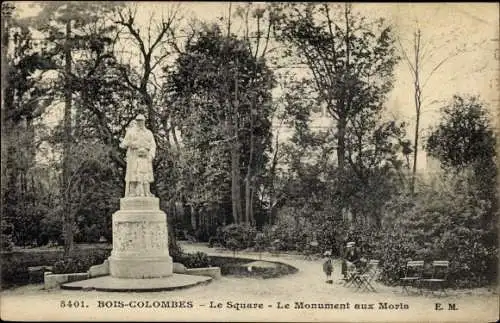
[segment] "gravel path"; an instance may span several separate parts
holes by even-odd
[[[334,284],[326,284],[320,260],[306,260],[301,255],[284,255],[274,256],[263,252],[262,259],[287,263],[299,269],[299,273],[271,279],[223,277],[208,284],[187,289],[165,292],[137,293],[111,293],[91,291],[43,290],[43,285],[29,285],[1,292],[0,307],[1,318],[5,320],[100,320],[161,321],[339,321],[347,322],[373,321],[410,321],[415,322],[430,321],[493,322],[499,317],[498,293],[485,289],[463,290],[448,290],[448,296],[440,297],[429,295],[406,295],[401,292],[401,288],[376,285],[377,293],[357,292],[340,284],[340,261],[334,263]],[[233,253],[206,247],[202,244],[183,244],[183,249],[187,252],[203,251],[210,255],[231,255]],[[237,257],[259,259],[258,253],[238,253]],[[68,301],[77,302],[80,306],[68,307]],[[387,304],[387,309],[380,308],[380,303]],[[436,310],[437,303],[444,310]],[[326,307],[313,309],[314,305]],[[259,308],[245,308],[241,307],[263,307]],[[61,303],[67,304],[63,309]]]

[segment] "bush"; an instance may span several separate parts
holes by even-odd
[[[222,230],[222,241],[223,246],[229,249],[234,250],[241,250],[249,248],[253,246],[255,242],[255,237],[257,232],[255,228],[249,225],[245,224],[231,224],[226,226]]]
[[[209,259],[206,253],[201,252],[197,252],[193,254],[188,253],[184,253],[178,243],[174,242],[175,240],[169,238],[169,253],[172,258],[174,262],[183,264],[186,268],[198,268],[209,267],[210,265]]]
[[[1,264],[1,277],[2,287],[8,286],[11,284],[16,284],[20,283],[27,282],[29,277],[26,265],[25,267],[21,258],[22,257],[16,257],[10,252],[2,252],[0,255],[2,259]]]
[[[388,206],[385,226],[386,231],[377,247],[379,257],[383,262],[383,279],[389,283],[398,281],[407,260],[423,260],[429,263],[433,260],[450,260],[449,275],[451,286],[468,288],[480,286],[493,282],[496,278],[497,252],[497,244],[491,242],[490,236],[495,229],[486,223],[488,204],[479,198],[477,190],[468,185],[462,174],[457,177],[446,179],[444,185],[438,189],[430,188],[420,192],[414,197],[402,196],[392,201]]]
[[[87,272],[91,266],[101,264],[108,258],[108,255],[98,254],[91,254],[83,257],[79,257],[78,259],[73,258],[61,259],[57,261],[53,264],[53,273],[57,274],[78,273]]]
[[[209,247],[220,246],[222,245],[224,237],[223,236],[223,231],[221,227],[217,227],[216,230],[215,235],[211,236],[209,239],[208,244],[209,242]]]
[[[174,239],[169,236],[169,253],[172,258],[174,262],[181,262],[176,260],[181,258],[184,254],[181,247],[177,242],[178,241]]]
[[[399,284],[399,278],[404,276],[404,271],[406,263],[411,260],[424,260],[417,254],[418,246],[408,238],[406,234],[397,233],[393,231],[390,231],[385,234],[377,245],[373,258],[380,260],[380,266],[382,270],[380,279],[390,285]]]
[[[89,268],[84,268],[83,269],[84,265],[80,259],[69,258],[67,259],[61,259],[57,261],[53,264],[53,273],[57,274],[76,273],[83,272],[87,270]]]
[[[172,257],[174,262],[180,263],[184,265],[185,267],[190,268],[201,268],[208,267],[210,266],[210,262],[209,258],[207,254],[202,252],[197,252],[193,254],[190,254],[183,253],[176,255],[176,257]]]
[[[268,248],[272,248],[277,251],[292,251],[290,250],[305,251],[308,247],[308,243],[313,239],[312,234],[313,230],[311,224],[304,218],[299,215],[292,215],[291,207],[284,210],[286,213],[280,216],[276,222],[276,224],[271,226],[268,225],[264,227],[262,232],[264,236],[262,240]]]

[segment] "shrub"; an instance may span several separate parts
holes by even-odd
[[[60,259],[53,264],[53,273],[56,274],[79,273],[83,272],[87,272],[90,267],[94,265],[102,264],[108,257],[108,255],[100,254],[90,254],[76,259],[74,258]]]
[[[399,283],[399,278],[404,276],[404,269],[408,260],[423,260],[417,254],[418,247],[404,234],[398,232],[390,231],[383,234],[381,241],[377,244],[375,253],[374,253],[373,258],[379,259],[382,271],[381,276],[381,280],[388,284],[393,285]]]
[[[53,273],[58,274],[74,273],[83,272],[88,270],[83,268],[84,266],[80,259],[68,258],[66,259],[61,259],[57,261],[53,264]]]
[[[174,262],[182,263],[185,267],[190,268],[201,268],[208,267],[210,266],[210,262],[209,258],[207,254],[202,252],[197,252],[193,254],[187,253],[182,253],[178,255],[174,258]]]
[[[223,242],[224,237],[223,236],[223,231],[221,227],[220,226],[216,228],[216,230],[215,235],[211,236],[209,239],[208,244],[209,242],[209,247],[220,246]]]
[[[174,262],[179,262],[181,261],[176,261],[181,258],[184,254],[181,247],[177,242],[177,241],[169,236],[169,253],[171,257],[172,257]]]
[[[23,263],[21,257],[16,257],[10,252],[2,252],[1,255],[2,260],[1,263],[1,281],[4,289],[6,285],[15,284],[22,282],[28,281],[28,275],[27,266],[23,266]]]
[[[225,226],[222,230],[222,242],[223,246],[232,250],[240,250],[249,248],[253,246],[255,242],[255,237],[257,232],[255,228],[249,225],[245,224],[232,224]]]
[[[293,212],[290,207],[285,210],[287,213],[280,216],[275,225],[269,226],[270,225],[264,226],[262,232],[264,236],[261,241],[269,248],[272,248],[278,251],[287,251],[294,250],[303,251],[308,247],[308,243],[313,239],[312,234],[313,230],[311,224],[302,217],[297,215],[287,214],[289,212]]]
[[[491,231],[495,229],[488,226],[485,220],[488,207],[487,203],[478,197],[478,192],[463,179],[462,175],[447,180],[440,189],[428,188],[413,197],[407,196],[401,196],[391,202],[387,209],[386,231],[377,247],[378,253],[383,263],[383,278],[388,282],[396,282],[401,275],[401,271],[407,260],[423,260],[429,263],[433,260],[450,260],[449,276],[451,285],[457,287],[472,287],[481,286],[493,281],[496,277],[497,251],[497,245],[490,242]]]

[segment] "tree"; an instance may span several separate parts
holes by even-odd
[[[236,13],[239,18],[244,20],[245,24],[243,40],[248,44],[249,49],[255,60],[264,60],[269,50],[269,42],[271,38],[271,30],[274,24],[274,19],[272,11],[269,7],[267,8],[253,5],[250,3],[245,6],[238,7]],[[246,173],[244,178],[245,190],[245,222],[255,223],[254,208],[254,201],[256,189],[257,177],[263,173],[256,172],[257,168],[254,164],[256,145],[257,145],[254,134],[256,125],[255,116],[258,112],[259,106],[256,105],[257,101],[257,97],[252,97],[250,103],[252,112],[249,116],[250,120],[250,136],[249,140],[250,150]],[[255,31],[251,31],[250,24],[257,27]],[[257,75],[255,69],[258,65],[255,65],[252,75]],[[228,22],[228,35],[230,28],[230,22]],[[269,100],[263,104],[271,105]],[[267,133],[271,136],[271,131]]]
[[[311,88],[313,93],[299,94],[297,100],[289,101],[289,112],[293,115],[297,136],[291,141],[298,150],[291,149],[291,169],[298,172],[298,177],[308,174],[307,169],[317,176],[319,182],[328,187],[324,194],[341,210],[345,208],[364,216],[359,219],[373,218],[378,225],[384,196],[393,190],[397,176],[402,164],[398,157],[404,135],[404,124],[383,117],[385,99],[392,87],[394,66],[399,59],[396,54],[395,41],[391,28],[383,20],[369,21],[352,10],[351,5],[333,6],[326,4],[290,4],[275,6],[277,38],[287,45],[292,45],[293,51],[285,52],[285,56],[296,56],[301,64],[306,65],[310,73],[301,86]],[[313,133],[308,126],[311,110],[323,106],[335,126]],[[336,165],[332,164],[331,154],[336,152]],[[311,156],[307,162],[303,156]]]
[[[483,102],[476,96],[463,97],[458,95],[454,95],[450,103],[442,109],[442,114],[440,123],[434,128],[428,138],[426,147],[430,155],[440,160],[445,167],[458,169],[462,169],[471,165],[476,166],[485,163],[493,163],[495,156],[495,139],[488,113]]]
[[[244,169],[248,172],[248,162],[254,171],[265,166],[265,161],[262,157],[270,139],[268,132],[270,128],[269,114],[271,108],[266,104],[271,98],[270,90],[273,85],[272,73],[266,66],[264,60],[256,59],[249,50],[247,44],[233,36],[225,36],[218,26],[212,26],[200,31],[193,42],[185,45],[186,49],[177,59],[175,68],[170,74],[166,89],[174,100],[173,106],[175,116],[174,120],[181,130],[184,146],[194,145],[206,153],[212,152],[211,158],[201,165],[218,165],[219,171],[230,171],[230,178],[224,176],[220,179],[230,179],[233,223],[252,222],[242,211],[241,184],[241,175]],[[250,145],[254,146],[251,161],[249,149]],[[215,155],[223,160],[214,159]]]
[[[483,102],[476,96],[463,97],[455,94],[449,104],[442,109],[442,115],[440,123],[433,129],[427,140],[426,148],[430,156],[437,158],[442,164],[445,169],[455,172],[462,172],[471,168],[476,178],[475,186],[480,188],[481,198],[491,202],[488,210],[489,220],[493,217],[497,207],[496,188],[495,180],[497,173],[495,149],[496,141],[488,113]]]
[[[53,101],[56,92],[52,87],[51,81],[44,77],[46,71],[54,67],[50,56],[43,52],[29,29],[18,19],[8,19],[9,24],[4,26],[2,51],[7,48],[3,46],[10,43],[11,47],[9,53],[3,52],[4,57],[2,63],[6,68],[2,74],[2,107],[2,212],[8,225],[13,225],[15,243],[22,244],[31,243],[38,233],[34,227],[43,213],[43,200],[44,192],[38,190],[39,179],[32,171],[35,166],[35,156],[41,142],[40,133],[42,126],[38,124],[39,118]],[[24,236],[20,231],[29,226]],[[42,207],[37,211],[37,205]]]
[[[51,44],[51,48],[53,55],[62,54],[64,58],[63,62],[57,61],[55,69],[60,71],[64,81],[62,88],[64,100],[64,112],[63,123],[64,133],[63,137],[62,186],[63,206],[65,246],[64,257],[71,257],[74,247],[73,228],[75,220],[73,211],[70,207],[70,197],[64,188],[68,187],[70,179],[70,157],[74,139],[72,115],[73,109],[73,84],[72,73],[73,61],[72,52],[74,44],[78,41],[78,37],[75,37],[74,30],[80,28],[88,23],[94,22],[101,16],[119,4],[119,3],[108,4],[104,3],[78,2],[73,2],[69,3],[46,3],[40,4],[42,10],[36,17],[27,21],[42,31],[48,34],[53,43]]]
[[[141,57],[141,64],[135,69],[133,64],[123,64],[121,70],[123,79],[132,91],[138,94],[140,98],[139,103],[143,106],[147,116],[147,126],[153,133],[160,148],[170,145],[169,137],[170,133],[168,111],[161,109],[159,92],[161,87],[157,80],[161,77],[160,73],[162,68],[166,64],[166,60],[172,55],[173,51],[170,47],[171,45],[176,46],[175,34],[179,17],[179,10],[175,7],[170,8],[166,16],[162,15],[160,20],[156,20],[156,15],[151,14],[146,28],[146,32],[141,32],[136,20],[137,14],[137,6],[128,6],[115,12],[116,16],[115,23],[123,27],[126,33],[131,39],[133,44]],[[133,52],[132,55],[138,54]]]
[[[338,167],[342,170],[346,163],[346,133],[349,124],[356,116],[364,111],[379,110],[387,94],[392,86],[393,68],[399,58],[395,54],[394,41],[390,27],[385,25],[382,19],[374,23],[367,23],[365,18],[354,14],[350,4],[333,11],[329,4],[289,4],[276,6],[277,32],[278,39],[293,46],[302,64],[308,67],[312,75],[312,83],[318,98],[318,104],[324,105],[328,113],[336,123],[336,147]]]
[[[424,37],[419,26],[413,33],[413,38],[411,44],[411,49],[406,49],[400,37],[398,37],[399,48],[403,55],[404,60],[408,66],[413,80],[413,84],[415,111],[415,124],[413,148],[412,177],[411,176],[410,191],[414,193],[416,176],[420,134],[420,119],[426,102],[424,94],[428,83],[432,76],[438,71],[449,61],[453,58],[467,51],[465,44],[459,44],[444,56],[436,60],[435,56],[438,49],[445,44],[450,43],[450,40],[444,41],[440,40],[440,45],[432,46],[432,39]],[[424,66],[431,64],[429,69]],[[457,42],[454,38],[451,42],[455,43]]]
[[[2,28],[1,26],[1,68],[3,72],[1,74],[1,114],[0,119],[1,125],[1,159],[5,161],[7,157],[7,143],[5,140],[6,136],[5,125],[5,114],[6,110],[5,97],[5,91],[8,85],[6,77],[8,74],[7,56],[10,37],[9,36],[9,24],[11,15],[14,8],[12,4],[5,2],[1,5]],[[6,172],[5,163],[2,163],[1,168],[1,174],[2,182],[4,182],[6,178]],[[1,184],[1,197],[3,200],[5,186]]]

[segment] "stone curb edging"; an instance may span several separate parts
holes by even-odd
[[[109,264],[106,260],[103,264],[92,266],[87,273],[79,273],[55,274],[49,271],[44,273],[44,289],[51,289],[60,287],[64,289],[81,289],[66,286],[64,287],[60,286],[66,283],[84,280],[109,275]],[[178,266],[174,272],[178,271],[177,273],[188,275],[205,276],[211,277],[212,278],[205,283],[207,283],[213,279],[221,279],[221,269],[218,267],[194,268],[186,268],[183,266]],[[158,291],[165,290],[172,290],[178,288],[173,288],[167,289],[163,288],[159,288]],[[156,291],[156,289],[147,289],[146,291]],[[189,285],[187,286],[183,286],[180,288],[195,286],[193,285]],[[114,291],[114,290],[106,289],[106,291]],[[140,290],[134,289],[133,291],[142,291]],[[115,290],[117,291],[125,291],[123,290]]]
[[[86,273],[75,273],[59,274],[55,274],[51,272],[45,272],[44,275],[44,289],[49,289],[58,288],[61,284],[88,279],[90,274]]]
[[[154,292],[167,291],[178,290],[192,287],[196,286],[209,284],[214,278],[210,278],[205,280],[183,285],[175,286],[164,287],[142,288],[124,288],[102,287],[98,287],[84,288],[77,286],[72,286],[61,284],[61,289],[68,290],[80,290],[85,291],[89,290],[105,292]]]

